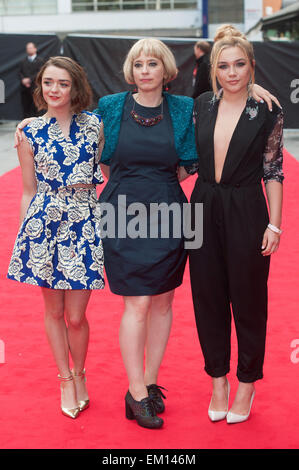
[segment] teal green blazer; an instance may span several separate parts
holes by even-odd
[[[195,135],[193,119],[193,99],[189,97],[174,95],[164,92],[163,94],[167,101],[169,112],[171,117],[174,134],[174,140],[175,146],[179,159],[179,166],[189,166],[198,161],[195,140]],[[118,141],[122,116],[125,100],[129,92],[123,92],[105,96],[98,101],[98,108],[93,111],[101,116],[104,124],[105,145],[101,157],[101,163],[109,165],[112,157],[116,149]]]

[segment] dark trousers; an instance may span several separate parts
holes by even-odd
[[[203,227],[204,229],[203,244],[201,248],[196,250],[190,250],[189,255],[190,276],[196,323],[199,338],[205,361],[205,370],[211,377],[220,377],[226,375],[230,369],[231,341],[231,313],[234,317],[238,346],[238,359],[237,376],[240,382],[253,382],[263,377],[263,364],[264,360],[267,316],[267,282],[269,270],[269,257],[263,257],[260,252],[263,231],[257,236],[250,237],[255,227],[246,227],[246,222],[233,217],[226,220],[225,210],[222,204],[224,199],[215,194],[211,205],[207,199],[204,209]],[[264,222],[260,227],[265,227]]]
[[[33,90],[29,88],[22,87],[21,92],[21,96],[23,112],[23,118],[32,117],[37,116],[37,110],[34,104],[33,97],[32,98]]]

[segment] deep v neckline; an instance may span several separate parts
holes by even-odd
[[[71,132],[73,123],[76,115],[74,114],[73,114],[70,121],[68,135],[67,137],[62,130],[60,125],[56,117],[51,117],[45,118],[48,120],[49,124],[53,123],[56,124],[57,129],[63,140],[67,142],[71,142],[72,141],[71,136]]]
[[[248,103],[250,97],[248,97],[238,119],[231,136],[227,149],[223,163],[221,174],[219,181],[216,181],[215,168],[216,170],[215,159],[215,131],[218,114],[219,111],[220,99],[217,100],[216,106],[212,129],[212,161],[213,181],[217,184],[222,183],[225,167],[226,168],[231,148],[233,142],[239,126],[242,119],[245,114]]]

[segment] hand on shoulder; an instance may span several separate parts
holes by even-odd
[[[19,146],[22,141],[24,136],[23,129],[35,119],[37,118],[35,117],[31,117],[29,118],[23,119],[17,126],[14,137],[14,148],[16,148]]]

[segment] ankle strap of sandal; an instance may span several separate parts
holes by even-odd
[[[72,371],[72,375],[75,377],[85,377],[85,367],[81,372],[77,373],[73,370]]]
[[[73,376],[71,375],[67,377],[64,377],[59,374],[58,375],[59,380],[66,382],[69,381],[73,380]]]

